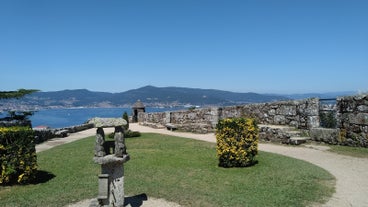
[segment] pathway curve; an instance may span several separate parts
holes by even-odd
[[[96,134],[96,130],[97,129],[94,128],[70,134],[69,133],[68,137],[60,138],[54,138],[40,144],[36,145],[36,151],[37,153],[42,151],[50,149],[56,146],[68,143],[84,138],[95,135]],[[105,128],[104,130],[106,134],[113,132],[115,130],[112,128]]]
[[[303,147],[293,147],[282,145],[264,144],[260,143],[259,146],[259,150],[269,152],[280,154],[291,157],[307,161],[325,169],[336,177],[336,191],[328,202],[321,206],[326,207],[368,207],[368,158],[358,158],[336,154],[326,151],[328,149],[311,145]],[[200,140],[210,142],[216,142],[215,136],[213,133],[209,134],[197,134],[181,132],[174,132],[164,129],[155,129],[132,123],[129,125],[130,129],[134,131],[158,133]],[[89,136],[95,135],[95,129],[91,129],[80,132],[71,134],[66,138],[57,138],[36,146],[36,151],[38,152],[66,143],[68,143]],[[155,201],[158,201],[154,199],[149,199],[142,204],[143,207],[157,206],[157,204],[150,203],[150,200]],[[178,206],[176,203],[171,205],[168,201],[165,206]],[[74,207],[79,206],[84,206],[83,202],[76,205],[70,205]],[[113,129],[105,129],[106,134],[113,131]],[[161,200],[163,205],[165,204],[165,200]],[[89,201],[84,201],[85,205]]]

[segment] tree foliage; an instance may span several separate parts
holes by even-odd
[[[19,89],[16,91],[0,91],[0,99],[10,99],[14,98],[18,99],[26,95],[36,92],[40,91],[39,90],[33,89]]]
[[[128,112],[124,112],[122,118],[126,120],[127,124],[125,127],[126,130],[130,129],[129,128],[129,117],[127,113]]]
[[[34,89],[19,89],[16,91],[0,91],[0,100],[3,99],[18,99],[26,95],[39,91],[40,90]],[[9,117],[7,117],[0,119],[0,120],[5,121],[10,121],[14,120],[21,121],[27,121],[26,125],[31,125],[27,117],[33,115],[34,112],[28,111],[8,111]],[[19,123],[17,124],[22,126],[25,124],[21,124]]]

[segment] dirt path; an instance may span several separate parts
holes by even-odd
[[[353,157],[340,155],[326,151],[328,149],[311,145],[304,147],[294,147],[269,144],[259,144],[259,150],[269,152],[280,154],[291,157],[307,161],[325,169],[336,177],[336,191],[328,202],[321,206],[328,207],[363,207],[368,206],[368,158],[355,158]],[[135,124],[130,124],[130,129],[134,131],[158,133],[195,139],[210,142],[216,142],[214,134],[197,134],[178,132],[174,132],[164,129],[155,129]],[[37,153],[38,152],[49,149],[58,145],[71,142],[95,134],[95,128],[81,132],[72,134],[66,138],[54,139],[45,143],[36,146]],[[180,206],[176,204],[168,202],[162,199],[148,198],[147,200],[142,202],[140,206],[146,207],[163,206],[169,207]],[[88,206],[89,202],[86,200],[70,206],[71,207]],[[114,131],[112,129],[105,129],[106,133]]]

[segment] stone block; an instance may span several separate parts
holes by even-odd
[[[274,115],[274,123],[277,124],[281,124],[282,125],[286,123],[286,119],[285,116],[280,115],[276,115],[275,117]]]
[[[368,112],[368,105],[361,105],[357,107],[357,110],[360,112]]]
[[[95,124],[94,125],[94,127],[97,128],[103,128],[112,127],[123,126],[127,125],[127,123],[125,119],[121,118],[102,118],[96,117],[90,120],[89,119],[89,123]]]
[[[320,126],[320,120],[319,116],[309,116],[308,118],[308,122],[307,126],[310,130],[310,128],[315,128]]]
[[[296,111],[296,106],[294,105],[280,105],[278,109],[276,110],[276,114],[281,115],[289,116],[293,116],[297,114]]]
[[[355,124],[364,125],[368,125],[368,113],[357,113],[359,114],[350,113],[348,116],[349,122]]]
[[[109,175],[107,174],[101,174],[99,175],[98,184],[98,195],[97,199],[101,200],[102,199],[108,199],[109,193]]]
[[[130,156],[127,154],[122,157],[117,157],[114,155],[108,155],[101,157],[94,157],[93,159],[95,163],[102,165],[107,165],[111,163],[115,163],[122,164],[130,160]]]
[[[330,144],[338,144],[339,142],[339,138],[340,130],[338,129],[317,128],[316,128],[313,128],[309,130],[309,134],[312,139],[311,140],[324,142]]]

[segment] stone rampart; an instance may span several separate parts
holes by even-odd
[[[365,95],[341,97],[337,99],[337,126],[340,130],[339,136],[338,138],[340,143],[345,145],[354,146],[368,147],[368,94]]]
[[[206,133],[214,131],[218,120],[225,118],[238,117],[251,117],[256,119],[258,123],[265,124],[290,125],[302,129],[307,129],[319,126],[319,103],[318,99],[304,99],[306,100],[288,101],[242,105],[238,106],[218,107],[206,108],[198,109],[167,112],[145,113],[140,113],[138,118],[141,123],[152,126],[153,124],[159,127],[163,127],[169,123],[174,125],[178,130],[189,131],[199,133]]]

